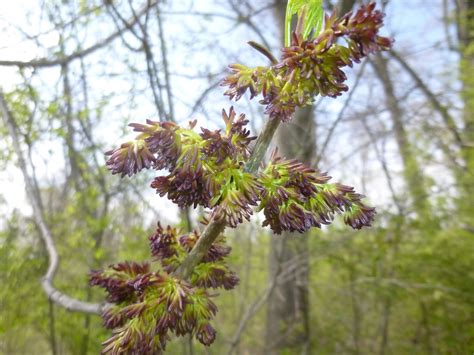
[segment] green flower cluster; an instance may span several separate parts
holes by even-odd
[[[366,226],[370,226],[375,214],[375,209],[364,205],[362,201],[363,196],[354,192],[354,188],[336,183],[332,184],[327,183],[331,178],[326,174],[310,168],[295,160],[285,160],[274,155],[272,160],[260,175],[260,181],[263,187],[259,209],[264,211],[265,219],[262,225],[269,225],[275,233],[280,234],[283,230],[303,232],[313,227],[320,227],[324,224],[330,224],[336,214],[343,214],[344,222],[356,230]]]
[[[250,142],[255,139],[245,127],[248,122],[244,115],[237,115],[234,109],[230,108],[229,113],[223,110],[222,115],[225,125],[224,131],[218,130],[212,131],[202,127],[200,135],[193,130],[195,122],[191,122],[188,128],[182,128],[171,122],[156,122],[148,120],[146,124],[130,124],[139,135],[134,140],[106,153],[109,157],[106,165],[113,173],[130,176],[145,168],[164,169],[169,171],[169,175],[156,177],[151,185],[161,197],[165,195],[180,207],[195,206],[199,205],[213,209],[213,216],[217,219],[225,219],[228,225],[234,227],[245,219],[249,220],[253,207],[257,204],[259,186],[254,176],[244,171],[243,166],[249,156]]]
[[[147,167],[144,163],[140,164],[144,152],[151,154],[149,166],[169,169],[170,174],[156,177],[150,185],[162,196],[166,195],[171,200],[180,206],[200,205],[211,209],[211,218],[225,221],[228,226],[235,227],[245,220],[249,220],[255,207],[259,210],[263,210],[265,215],[264,226],[269,225],[275,233],[280,234],[283,230],[304,232],[310,228],[331,223],[336,214],[343,214],[346,223],[357,229],[371,224],[375,213],[374,209],[364,205],[361,200],[363,196],[355,193],[353,188],[338,184],[327,184],[329,177],[314,170],[297,161],[287,161],[274,155],[268,166],[255,175],[245,172],[244,164],[248,158],[249,144],[253,140],[245,126],[247,122],[242,114],[237,121],[235,111],[231,108],[228,115],[224,110],[223,115],[226,128],[224,133],[201,128],[202,133],[198,134],[192,130],[193,124],[188,128],[182,128],[169,122],[158,123],[148,121],[147,125],[134,124],[130,125],[140,133],[135,142],[130,142],[120,147],[111,157],[108,162],[109,168],[115,173],[130,174],[121,167]],[[113,156],[119,155],[123,147],[141,147],[136,154],[122,154],[127,159],[125,163]],[[182,260],[177,257],[166,261],[178,265]]]
[[[223,288],[227,290],[234,288],[238,283],[238,278],[228,267],[224,259],[230,252],[230,247],[226,246],[223,237],[213,244],[204,258],[195,270],[189,282],[173,277],[173,273],[181,261],[190,251],[199,238],[198,232],[179,236],[179,231],[169,226],[164,230],[159,223],[156,232],[149,238],[151,254],[161,267],[153,268],[157,264],[126,262],[113,265],[106,270],[92,271],[90,278],[91,284],[102,287],[108,292],[107,300],[113,304],[102,314],[106,328],[113,329],[113,334],[104,344],[103,354],[118,354],[129,353],[140,354],[159,353],[164,350],[171,334],[178,336],[191,334],[204,345],[209,345],[214,341],[216,332],[210,323],[218,310],[205,289],[212,288]]]
[[[347,78],[341,68],[352,65],[371,53],[389,49],[392,43],[391,39],[379,36],[378,31],[383,24],[383,14],[375,8],[375,2],[362,7],[352,17],[350,12],[341,18],[337,18],[334,13],[331,17],[326,16],[323,30],[314,40],[305,40],[293,32],[291,46],[283,48],[281,61],[269,67],[260,67],[252,68],[239,64],[229,65],[233,73],[223,81],[222,85],[230,88],[224,93],[232,99],[238,100],[248,89],[251,98],[261,94],[263,98],[260,103],[266,106],[265,113],[272,118],[278,118],[284,121],[290,120],[297,107],[301,107],[311,104],[316,95],[336,97],[349,89],[344,83]],[[340,44],[336,41],[341,38],[345,40],[345,44]]]

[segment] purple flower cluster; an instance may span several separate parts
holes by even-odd
[[[156,177],[151,184],[160,196],[166,196],[180,207],[200,205],[211,209],[211,217],[217,220],[224,220],[228,226],[235,227],[245,220],[249,220],[256,206],[264,210],[265,218],[264,225],[269,225],[275,233],[280,233],[284,230],[304,232],[310,228],[331,223],[335,214],[343,214],[345,222],[355,228],[369,225],[373,219],[374,209],[366,206],[361,201],[363,196],[355,193],[353,189],[339,184],[325,184],[330,178],[313,170],[296,161],[285,161],[275,157],[270,165],[258,176],[245,172],[243,167],[249,156],[249,145],[254,138],[246,128],[247,121],[244,115],[238,115],[232,107],[229,112],[223,111],[222,115],[226,129],[213,131],[203,128],[199,134],[192,130],[196,122],[191,122],[189,128],[182,128],[173,123],[148,121],[146,125],[131,124],[135,131],[140,133],[134,142],[123,145],[114,151],[107,163],[112,172],[128,176],[147,166],[170,171],[168,175]],[[153,255],[161,260],[163,268],[169,272],[175,270],[186,253],[174,229],[169,229],[166,233],[159,226],[152,249]],[[208,276],[222,281],[208,280],[201,285],[233,285],[222,279],[220,268],[209,270]],[[304,73],[304,67],[297,69],[295,64],[288,59],[285,65],[294,70]],[[141,158],[145,153],[153,155],[145,160]]]
[[[145,168],[147,169],[152,167],[158,169],[172,168],[176,160],[180,153],[179,147],[176,143],[176,132],[179,127],[173,123],[169,122],[159,122],[147,120],[146,125],[133,123],[128,126],[135,128],[134,131],[140,133],[133,141],[124,143],[119,147],[104,153],[109,157],[106,163],[107,168],[114,174],[119,174],[123,177],[127,175],[131,176]]]
[[[215,340],[216,332],[209,322],[215,315],[218,310],[205,289],[212,288],[223,288],[227,290],[234,288],[239,281],[235,273],[230,270],[223,259],[231,252],[223,238],[214,242],[204,258],[194,271],[189,282],[175,278],[173,274],[183,257],[191,251],[200,236],[198,232],[180,235],[178,230],[169,226],[164,228],[158,223],[156,231],[149,238],[151,255],[162,266],[163,272],[152,271],[152,264],[146,263],[125,262],[110,266],[107,270],[92,271],[90,277],[91,285],[102,287],[108,292],[107,300],[113,304],[103,312],[104,326],[113,330],[113,335],[104,342],[103,354],[141,353],[162,353],[171,335],[182,336],[190,333],[204,345],[209,345]]]
[[[252,175],[244,172],[243,167],[250,154],[250,143],[254,140],[246,126],[248,122],[244,115],[237,115],[232,106],[228,112],[223,109],[222,116],[225,126],[224,130],[210,130],[202,127],[199,134],[193,131],[195,122],[191,122],[189,128],[182,128],[171,122],[157,122],[148,120],[146,124],[130,124],[139,135],[134,140],[106,153],[109,157],[106,165],[113,173],[130,176],[145,168],[166,169],[170,173],[155,178],[150,186],[161,196],[166,196],[180,207],[201,206],[213,209],[213,216],[218,219],[224,219],[231,228],[251,217],[253,207],[257,205],[260,186],[256,178]]]
[[[391,39],[377,35],[383,23],[383,14],[375,8],[375,3],[362,6],[353,17],[351,12],[339,19],[334,15],[325,17],[325,25],[323,30],[314,40],[302,40],[294,33],[291,46],[282,49],[282,61],[270,67],[249,68],[239,64],[230,65],[232,73],[221,84],[230,88],[224,94],[237,101],[248,89],[252,98],[260,94],[264,97],[260,103],[266,106],[265,113],[272,118],[278,118],[284,121],[290,120],[296,108],[310,104],[316,95],[336,97],[348,89],[345,83],[347,78],[341,68],[352,65],[371,53],[389,49],[392,43]],[[338,38],[345,38],[345,45],[337,43]]]
[[[103,313],[104,323],[107,328],[113,329],[113,335],[103,343],[103,354],[121,354],[125,353],[138,354],[155,354],[164,351],[171,334],[178,336],[183,336],[187,334],[193,334],[203,345],[209,345],[214,341],[216,333],[209,322],[216,314],[217,308],[205,290],[194,288],[188,283],[168,275],[161,275],[156,272],[142,276],[149,281],[140,289],[140,297],[133,301],[123,301],[110,307]],[[94,276],[101,286],[102,279],[110,279],[115,277],[106,271]]]
[[[207,253],[194,271],[190,281],[193,286],[207,288],[223,288],[227,290],[232,289],[238,284],[239,280],[235,273],[230,270],[224,259],[229,255],[231,248],[226,245],[224,238],[220,238],[212,244]],[[200,233],[196,231],[186,234],[180,236],[178,230],[169,226],[165,229],[158,223],[157,229],[154,234],[150,236],[150,247],[152,255],[161,265],[166,272],[173,273],[177,268],[182,260],[192,249],[200,237]]]
[[[336,214],[343,214],[344,222],[355,229],[359,229],[365,226],[370,226],[375,214],[375,208],[367,207],[362,201],[363,196],[354,192],[354,188],[336,183],[329,184],[330,177],[325,174],[310,168],[295,160],[285,160],[274,155],[272,160],[262,173],[260,180],[264,188],[259,209],[264,211],[265,218],[263,225],[269,225],[275,233],[279,234],[283,231],[297,231],[301,233],[313,227],[320,227],[324,224],[330,224]]]
[[[151,276],[150,264],[146,263],[125,262],[114,265],[112,265],[107,272],[99,271],[92,271],[90,275],[90,285],[104,287],[108,293],[107,300],[112,303],[117,303],[134,301],[140,297],[140,288],[142,288],[149,279],[145,281],[144,276]]]

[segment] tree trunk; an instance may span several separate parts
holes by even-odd
[[[270,295],[268,301],[266,336],[266,353],[279,353],[285,351],[291,351],[291,353],[310,353],[311,342],[309,326],[310,322],[309,291],[308,287],[309,277],[308,234],[288,233],[286,232],[279,236],[275,236],[271,247],[269,259],[269,277],[271,281],[284,271],[286,277],[277,283]],[[311,107],[307,107],[297,111],[292,121],[280,127],[277,133],[277,139],[280,155],[309,163],[313,158],[317,143],[315,133],[316,127],[315,118]],[[284,20],[287,1],[283,0],[276,0],[276,15],[280,28],[284,30]],[[356,0],[340,0],[338,4],[338,14],[343,14],[351,10]],[[290,268],[291,272],[287,274]]]
[[[278,277],[281,272],[285,272],[284,280],[279,280],[276,284],[268,298],[266,335],[266,354],[272,354],[290,351],[294,353],[309,353],[310,340],[309,329],[308,277],[309,272],[307,235],[295,233],[283,233],[278,236],[273,236],[269,258],[269,275],[270,281]],[[315,144],[315,125],[312,108],[308,107],[297,111],[292,121],[281,126],[277,133],[277,142],[280,155],[289,158],[295,158],[303,161],[310,162],[314,152]],[[286,0],[276,0],[276,16],[280,28],[284,30],[284,20],[286,5]],[[292,272],[287,273],[290,268]]]
[[[309,327],[308,278],[309,271],[307,234],[291,233],[285,232],[280,235],[273,237],[269,259],[269,276],[271,281],[281,273],[285,272],[284,280],[278,281],[268,299],[268,307],[266,337],[266,343],[267,353],[278,353],[285,350],[292,350],[292,353],[308,353],[310,344]],[[288,158],[295,158],[309,163],[313,154],[315,140],[314,136],[315,126],[311,108],[306,108],[298,111],[291,122],[280,128],[277,138],[280,154]],[[290,268],[291,272],[287,273]]]
[[[403,120],[404,114],[403,110],[396,96],[394,86],[389,71],[387,59],[377,53],[372,62],[375,71],[384,89],[385,95],[385,104],[392,120],[395,138],[403,164],[403,175],[407,188],[409,197],[411,197],[414,211],[424,226],[435,226],[430,210],[430,206],[426,189],[425,178],[414,152]],[[380,341],[379,354],[382,355],[388,352],[389,346],[390,324],[392,309],[392,298],[388,295],[384,297],[381,311],[380,328]],[[398,248],[402,237],[400,224],[395,233],[395,239],[388,252],[385,269],[383,276],[391,278],[394,274],[394,260],[396,260],[398,253]]]
[[[374,57],[372,63],[376,73],[385,91],[385,102],[391,118],[393,125],[395,137],[400,155],[403,163],[403,174],[409,195],[413,201],[413,207],[417,215],[421,221],[427,222],[432,219],[426,186],[425,178],[416,157],[403,120],[404,113],[400,104],[396,96],[392,80],[389,71],[387,59],[378,53]]]

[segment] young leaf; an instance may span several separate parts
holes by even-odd
[[[322,26],[323,18],[323,13],[322,0],[289,0],[287,7],[285,21],[285,46],[289,46],[291,42],[291,24],[293,15],[297,14],[298,18],[298,21],[303,21],[302,35],[303,39],[307,39],[312,30],[315,36],[318,34]]]

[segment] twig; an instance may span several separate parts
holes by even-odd
[[[365,66],[368,61],[364,61],[356,77],[353,87],[349,93],[347,98],[342,108],[339,112],[338,116],[331,126],[327,135],[320,151],[317,156],[316,161],[316,165],[318,165],[323,157],[328,146],[337,127],[344,117],[344,114],[350,103],[358,85],[361,78],[363,74]]]
[[[174,111],[173,96],[172,91],[170,74],[169,69],[169,65],[167,55],[167,49],[162,20],[161,11],[158,4],[156,7],[156,13],[159,31],[159,37],[161,49],[162,58],[164,75],[165,79],[165,87],[167,96],[168,106],[168,119],[174,122],[176,121]]]
[[[458,146],[462,148],[463,146],[463,141],[459,132],[457,126],[453,117],[449,113],[448,109],[440,103],[436,96],[428,87],[423,81],[413,68],[409,65],[407,61],[402,58],[395,50],[390,50],[390,55],[405,69],[415,82],[420,90],[423,92],[430,102],[434,109],[438,111],[442,118],[448,129],[452,134]]]
[[[219,79],[210,84],[209,87],[208,87],[204,90],[196,101],[191,110],[191,112],[189,116],[193,116],[196,112],[201,105],[202,107],[203,102],[209,93],[220,85],[222,81],[223,80]]]
[[[45,68],[64,65],[68,64],[77,59],[83,58],[96,51],[110,44],[114,40],[120,36],[124,30],[134,26],[139,21],[139,17],[147,12],[154,4],[155,6],[157,0],[155,0],[148,6],[147,6],[138,13],[138,16],[126,22],[125,27],[119,29],[101,41],[83,50],[79,50],[71,54],[51,59],[47,58],[36,59],[29,61],[19,61],[15,60],[11,61],[7,60],[0,60],[0,66],[15,66],[19,68],[26,68],[30,67],[35,68]]]

